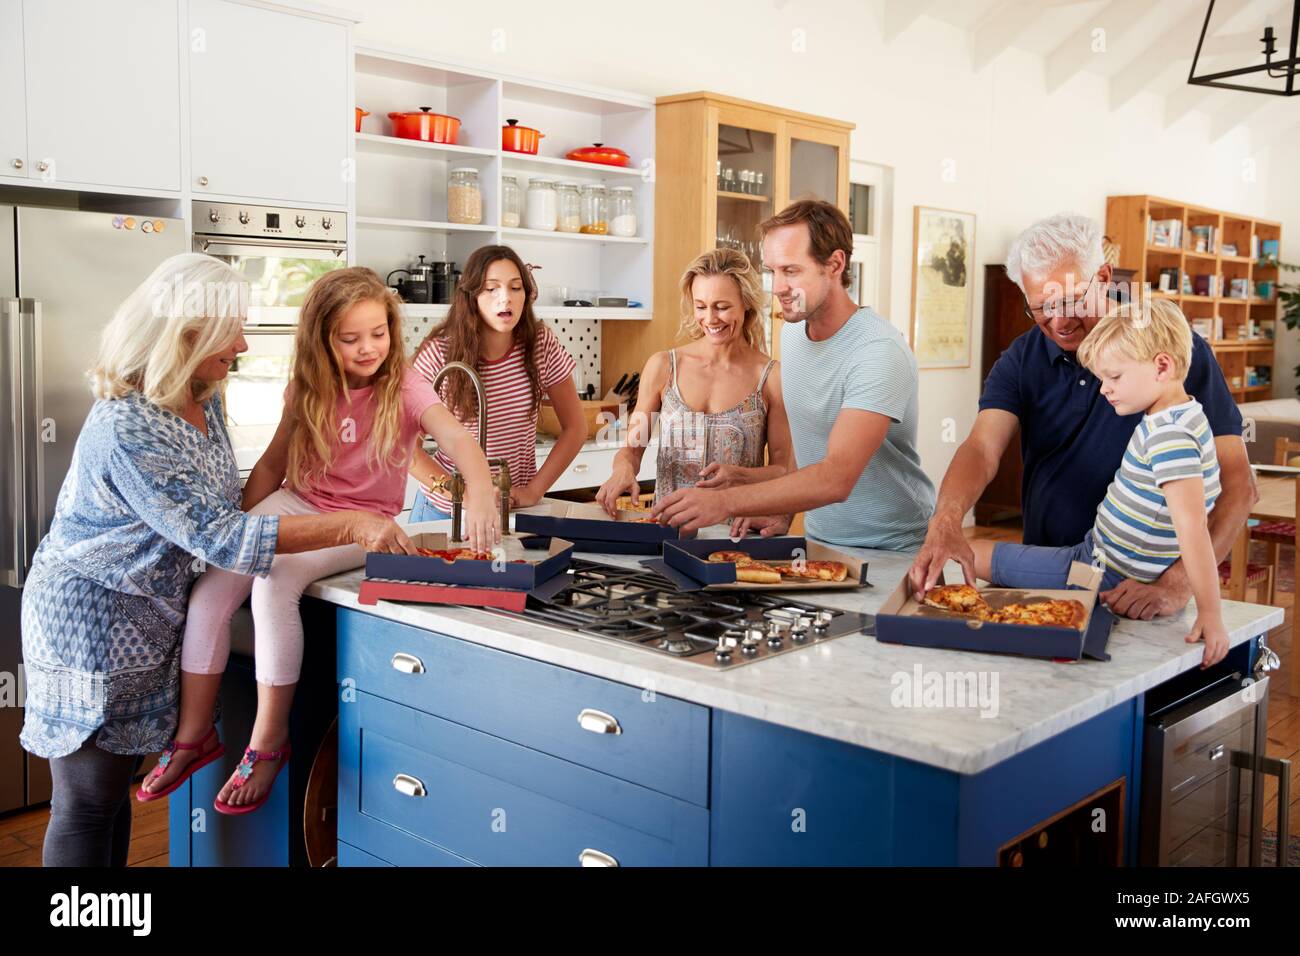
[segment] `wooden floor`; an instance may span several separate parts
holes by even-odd
[[[1294,842],[1300,829],[1300,701],[1286,693],[1290,680],[1290,668],[1296,666],[1290,645],[1295,583],[1294,555],[1290,549],[1283,549],[1282,566],[1279,570],[1275,603],[1285,609],[1285,623],[1268,634],[1268,643],[1282,658],[1282,669],[1273,675],[1268,719],[1269,723],[1267,753],[1271,756],[1288,759],[1292,762],[1290,818]],[[0,816],[0,866],[40,866],[41,848],[49,814],[47,807]],[[133,798],[134,822],[128,866],[168,866],[167,799],[141,804]],[[967,530],[971,538],[1020,541],[1020,528],[1009,525],[1005,527],[974,527]],[[1273,831],[1277,805],[1277,783],[1271,776],[1266,783],[1265,829]],[[1260,545],[1260,551],[1251,555],[1252,561],[1268,561]]]

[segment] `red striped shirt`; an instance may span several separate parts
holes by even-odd
[[[522,342],[517,342],[506,355],[494,362],[478,361],[477,370],[483,384],[488,412],[487,458],[504,458],[509,463],[512,486],[522,487],[536,475],[536,436],[539,412],[533,405]],[[576,363],[554,333],[540,322],[537,346],[539,379],[544,396],[548,389],[573,375]],[[436,337],[416,355],[413,368],[431,382],[446,363],[445,339]],[[451,511],[450,497],[423,489],[425,496],[444,512]],[[454,461],[439,447],[433,459],[450,473],[454,468]],[[477,439],[477,417],[472,415],[462,418],[462,423]],[[444,402],[448,385],[446,380],[442,383]]]

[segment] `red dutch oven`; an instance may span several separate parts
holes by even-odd
[[[570,160],[625,167],[630,165],[630,158],[628,154],[620,149],[613,147],[607,147],[600,143],[596,143],[592,146],[579,148],[566,153],[566,158]]]
[[[390,112],[388,116],[393,125],[393,133],[396,137],[450,145],[456,144],[461,121],[457,117],[430,112],[431,107],[421,107],[419,112]]]
[[[502,150],[530,154],[538,154],[539,140],[545,136],[536,129],[518,126],[518,119],[508,119],[506,126],[502,127]]]

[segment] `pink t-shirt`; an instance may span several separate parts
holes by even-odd
[[[349,391],[338,399],[336,414],[343,436],[353,436],[355,440],[338,442],[329,471],[301,490],[290,488],[303,500],[324,512],[356,509],[395,517],[402,509],[411,453],[416,437],[421,430],[420,419],[428,407],[442,403],[428,381],[408,368],[403,371],[400,430],[395,449],[395,465],[383,464],[376,466],[370,456],[369,440],[374,416],[373,386]]]

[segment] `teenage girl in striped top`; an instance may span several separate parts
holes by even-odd
[[[495,244],[475,250],[467,261],[446,321],[431,332],[417,350],[413,369],[431,382],[447,362],[460,361],[475,369],[482,380],[488,410],[487,457],[508,460],[512,484],[510,508],[523,508],[536,504],[577,455],[586,437],[586,426],[574,382],[574,361],[553,332],[533,315],[536,286],[527,267],[512,248]],[[447,495],[428,489],[430,481],[453,468],[453,461],[439,448],[430,469],[428,456],[415,454],[410,472],[425,486],[412,511],[411,522],[449,518],[452,503]],[[443,401],[472,433],[477,435],[476,395],[467,376],[452,371],[439,386]],[[536,433],[542,396],[550,398],[563,431],[539,470],[536,464]]]

